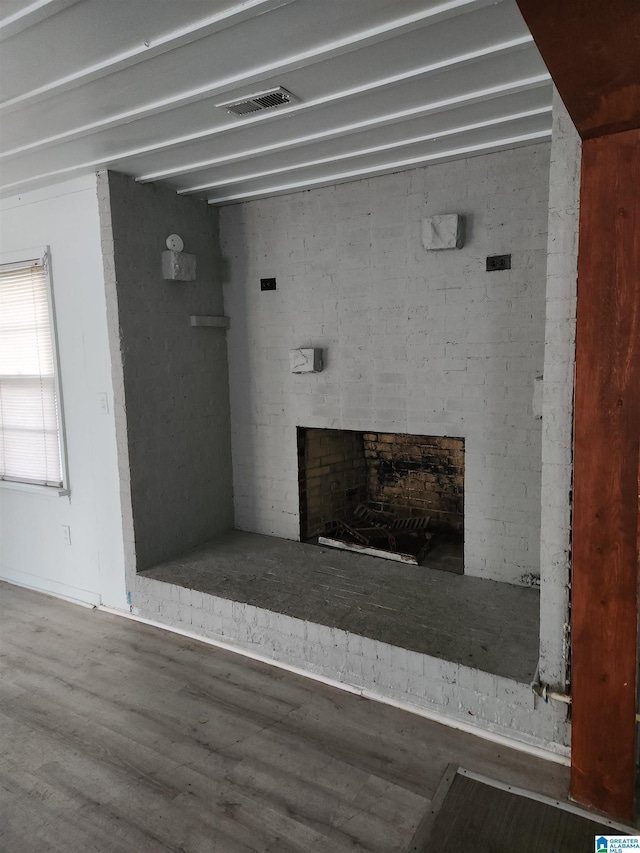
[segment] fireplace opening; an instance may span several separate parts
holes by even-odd
[[[417,565],[423,564],[462,573],[464,517],[464,439],[448,437],[298,427],[298,450],[301,540]]]

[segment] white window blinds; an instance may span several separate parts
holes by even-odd
[[[54,367],[55,363],[51,327],[46,270],[43,260],[30,260],[18,263],[0,265],[0,479],[58,487],[62,486],[62,471],[57,394]]]

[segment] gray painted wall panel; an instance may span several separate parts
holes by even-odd
[[[120,173],[108,172],[108,180],[122,360],[123,364],[134,531],[137,569],[141,569],[198,544],[233,526],[233,515],[227,351],[224,329],[191,327],[191,314],[223,315],[222,268],[219,247],[217,213],[202,201],[180,197],[163,187],[139,184]],[[184,239],[185,251],[197,255],[197,276],[194,282],[165,281],[162,276],[161,257],[168,234],[177,233]]]

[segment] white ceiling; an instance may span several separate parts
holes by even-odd
[[[525,144],[550,138],[552,83],[513,0],[163,0],[0,0],[0,195],[10,195],[106,167],[131,174],[141,181],[158,181],[219,204],[333,183]],[[301,99],[299,103],[237,118],[215,104],[281,85]]]

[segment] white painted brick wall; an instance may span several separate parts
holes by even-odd
[[[107,324],[109,343],[113,389],[113,408],[115,428],[118,472],[123,539],[125,581],[127,600],[131,604],[131,591],[134,587],[136,567],[135,540],[132,506],[127,424],[123,366],[120,345],[119,313],[112,216],[108,172],[104,170],[97,173],[97,193],[100,222],[102,256],[103,264]]]
[[[541,615],[540,678],[553,685],[563,687],[567,667],[566,626],[568,618],[568,587],[570,567],[573,412],[577,262],[581,148],[580,139],[558,94],[554,91],[554,111],[550,174],[549,220],[545,352],[543,398],[541,554]]]
[[[465,528],[466,571],[470,574],[516,583],[525,575],[539,573],[541,424],[532,414],[534,379],[543,370],[549,146],[541,144],[331,187],[223,208],[220,217],[222,248],[230,266],[224,306],[231,318],[229,349],[236,525],[242,529],[295,539],[300,535],[295,426],[392,431],[464,437],[466,441]],[[467,216],[467,245],[461,250],[428,253],[421,245],[421,220],[428,215],[456,212]],[[288,350],[303,346],[324,348],[326,369],[319,375],[291,375]],[[512,253],[512,271],[485,273],[486,255]],[[277,276],[278,291],[260,293],[259,278]]]

